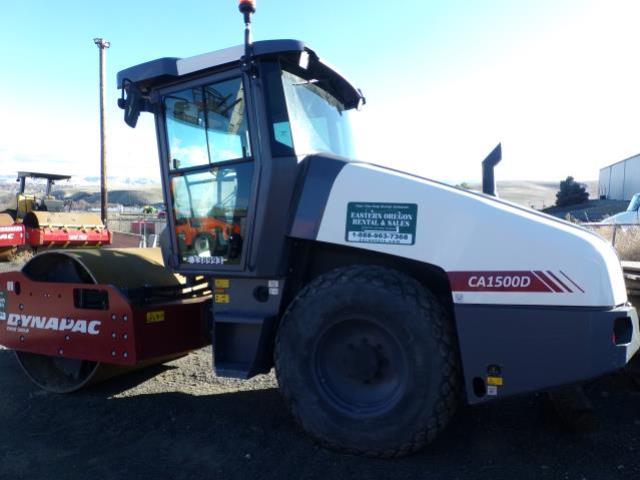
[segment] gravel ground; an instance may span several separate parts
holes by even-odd
[[[553,413],[544,395],[529,395],[461,409],[447,430],[431,446],[409,457],[395,460],[376,460],[344,455],[319,448],[293,423],[277,391],[274,375],[260,376],[246,382],[213,377],[210,348],[202,349],[176,361],[119,377],[72,395],[47,394],[29,382],[18,366],[11,351],[0,349],[0,479],[146,479],[173,480],[270,478],[325,479],[369,478],[392,479],[424,478],[437,479],[588,479],[637,478],[640,473],[640,389],[627,375],[616,374],[589,385],[588,392],[597,409],[601,428],[590,434],[568,433]]]
[[[618,375],[601,380],[588,389],[597,408],[601,425],[598,431],[588,434],[567,433],[559,424],[542,395],[525,396],[479,406],[462,408],[452,424],[434,444],[412,456],[396,460],[375,460],[343,455],[318,448],[291,420],[279,396],[274,376],[262,376],[246,382],[214,378],[211,372],[211,349],[204,349],[176,361],[124,376],[71,395],[47,394],[31,384],[21,372],[10,351],[0,350],[0,479],[102,479],[323,478],[341,478],[526,479],[569,479],[636,478],[640,475],[640,393],[627,376]]]

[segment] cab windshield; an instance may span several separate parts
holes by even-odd
[[[315,79],[308,80],[283,69],[282,79],[290,125],[290,129],[285,125],[275,125],[274,131],[276,141],[295,149],[297,155],[306,155],[316,153],[325,152],[352,159],[354,155],[351,130],[347,111],[339,100],[322,88],[322,81]]]

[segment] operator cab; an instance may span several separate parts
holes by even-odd
[[[72,176],[46,173],[20,171],[18,174],[19,189],[17,194],[16,207],[14,218],[24,218],[26,214],[32,211],[45,211],[58,212],[63,211],[65,204],[63,200],[56,199],[52,194],[54,184],[58,181],[68,181]],[[32,189],[27,189],[27,178],[34,179],[42,179],[46,180],[46,185],[44,195],[39,195],[39,191]]]
[[[167,255],[170,266],[181,273],[201,274],[227,270],[241,274],[274,276],[284,270],[285,238],[290,229],[295,186],[306,169],[307,157],[320,154],[327,157],[354,158],[348,112],[364,104],[363,95],[335,70],[322,62],[312,49],[297,40],[271,40],[242,45],[185,59],[162,58],[118,72],[118,83],[123,95],[118,104],[125,110],[125,121],[133,128],[141,111],[154,112],[163,184],[168,211],[168,227],[171,245]]]

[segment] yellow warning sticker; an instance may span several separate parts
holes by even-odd
[[[215,294],[214,299],[215,303],[223,304],[227,304],[230,303],[230,296],[227,294]]]
[[[503,377],[489,376],[487,378],[487,383],[488,385],[501,386],[503,385]]]
[[[163,311],[150,311],[146,313],[146,323],[149,324],[163,322],[165,319],[165,312]]]
[[[215,279],[214,282],[214,287],[217,288],[229,288],[230,284],[230,283],[229,279]]]

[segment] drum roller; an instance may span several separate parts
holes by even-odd
[[[184,278],[172,273],[164,267],[160,249],[112,249],[110,250],[65,250],[42,253],[32,258],[22,269],[22,273],[31,280],[45,283],[112,285],[123,291],[132,291],[150,287],[163,289],[180,288],[184,287]],[[165,362],[185,355],[185,351],[173,352],[150,359],[146,359],[133,366],[116,365],[97,361],[83,360],[46,355],[16,350],[17,360],[29,378],[40,387],[50,392],[63,393],[73,392],[102,380],[146,366]]]
[[[17,249],[15,246],[8,246],[4,247],[0,247],[0,261],[7,260],[14,254],[16,253]],[[0,226],[9,226],[14,225],[14,219],[10,214],[6,213],[0,213]]]

